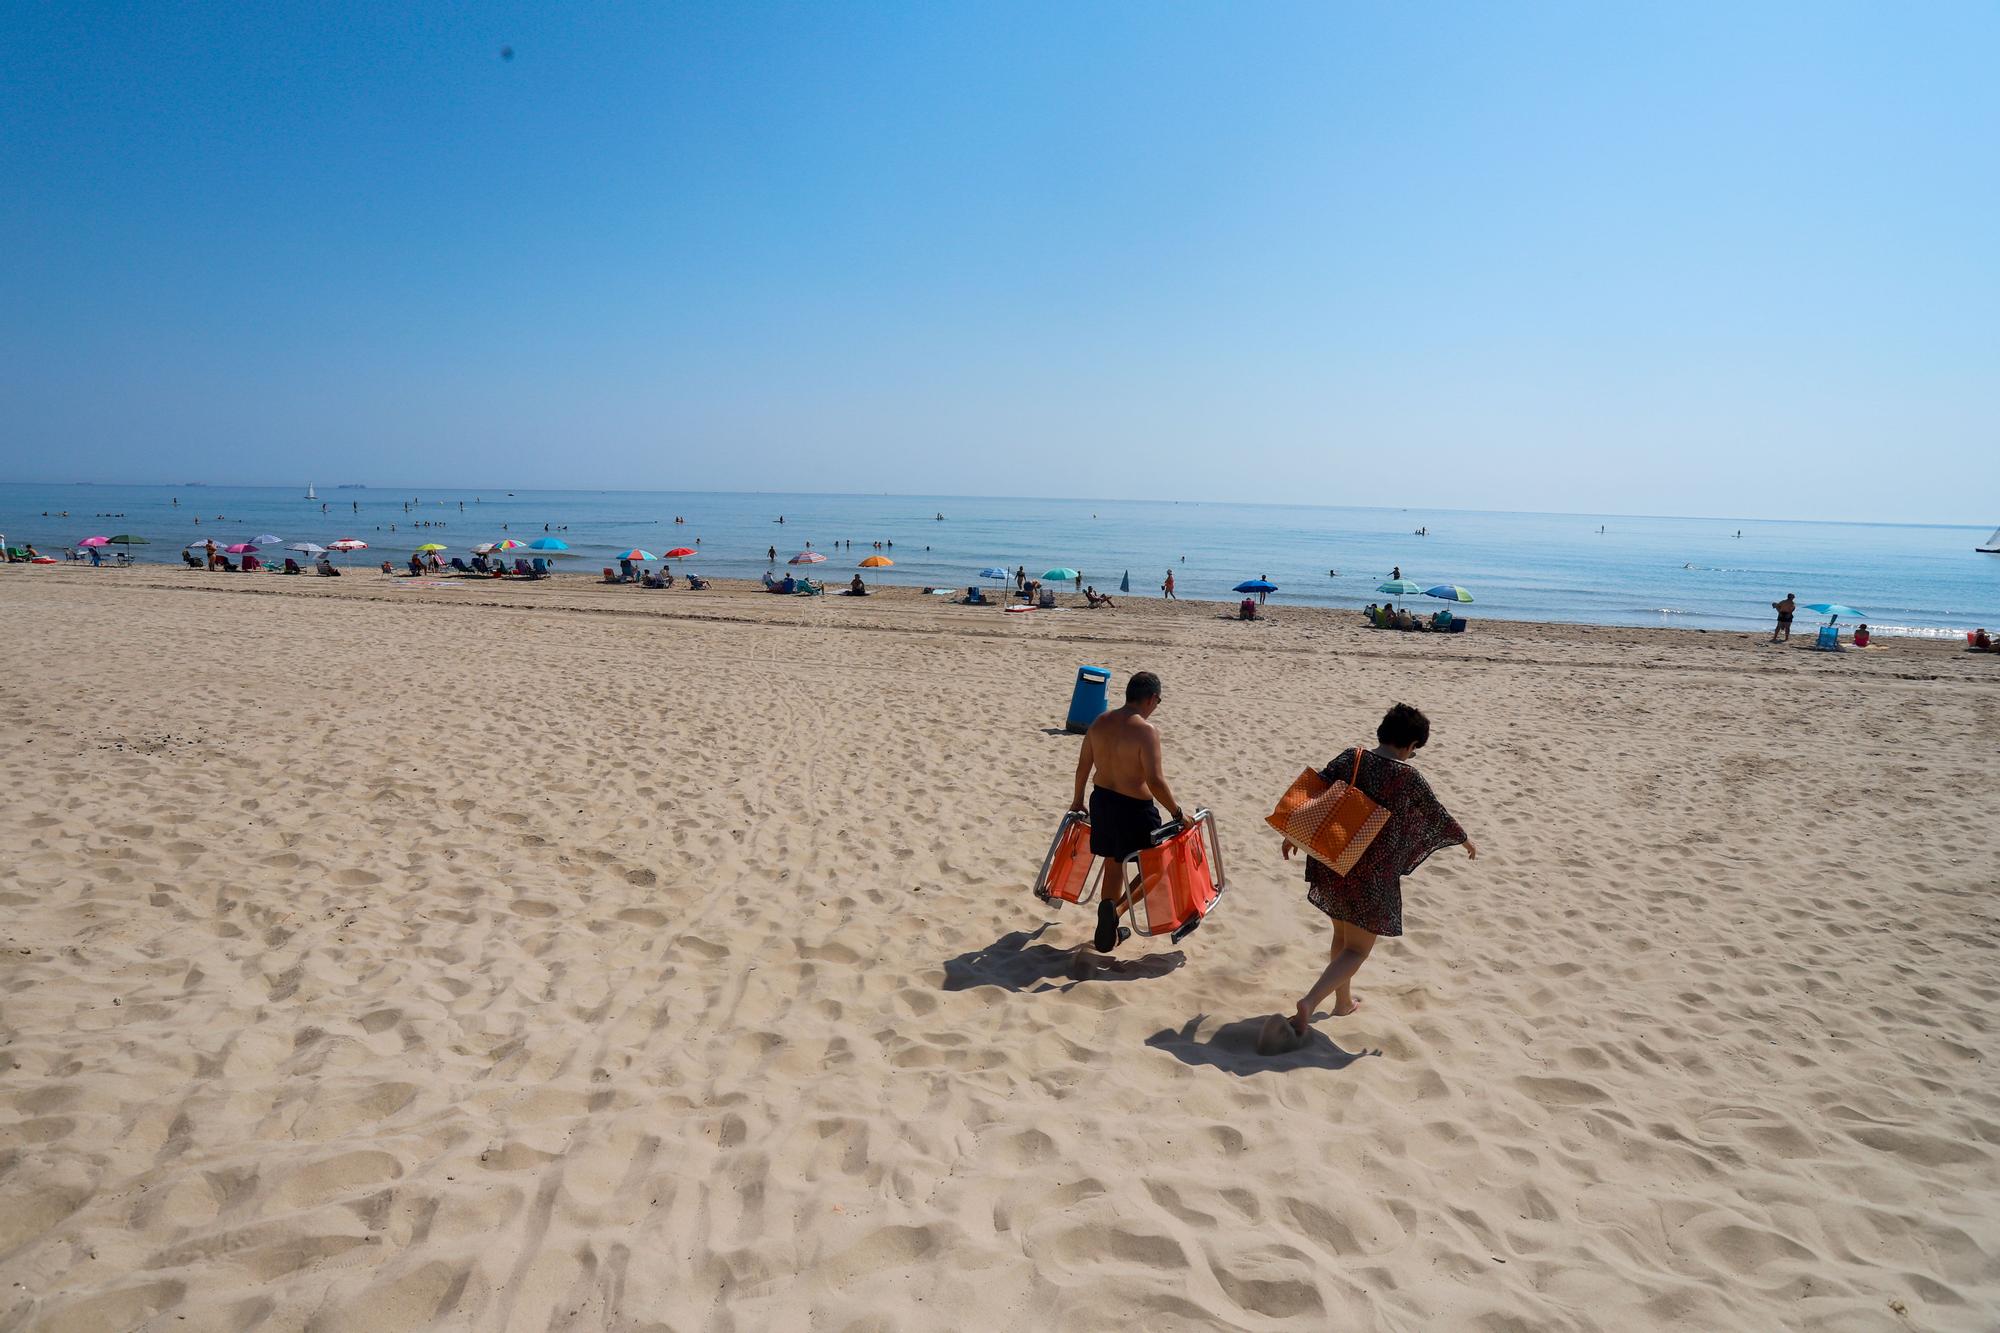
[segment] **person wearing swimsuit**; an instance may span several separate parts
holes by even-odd
[[[1155,797],[1181,822],[1184,814],[1163,777],[1160,735],[1149,719],[1161,701],[1161,684],[1156,674],[1142,670],[1127,681],[1125,706],[1099,716],[1085,734],[1076,768],[1071,809],[1090,812],[1091,854],[1116,862],[1150,845],[1162,821]],[[1131,932],[1117,923],[1136,886],[1125,886],[1116,865],[1107,869],[1093,945],[1099,952],[1109,952]],[[1095,782],[1086,807],[1085,786],[1095,772]]]

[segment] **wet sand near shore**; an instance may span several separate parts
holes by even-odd
[[[1370,631],[1353,614],[1155,602],[1008,615],[887,588],[866,599],[479,580],[210,574],[167,567],[1,569],[0,727],[0,1328],[1099,1328],[1137,1318],[1154,1328],[1989,1328],[2000,1299],[2000,1095],[1990,1068],[2000,969],[1991,737],[2000,734],[2000,658],[1907,639],[1834,656],[1742,634],[1489,623],[1452,637]],[[1212,919],[1181,945],[1133,939],[1124,971],[1076,960],[1091,914],[1049,910],[1027,892],[1068,794],[1077,741],[1060,731],[1077,665],[1160,672],[1169,773],[1184,800],[1218,812],[1230,887]],[[1406,884],[1408,936],[1384,942],[1357,981],[1358,1014],[1321,1020],[1304,1050],[1259,1056],[1258,1031],[1317,975],[1330,933],[1260,819],[1297,771],[1364,737],[1394,699],[1423,706],[1436,730],[1418,762],[1482,851],[1438,856]]]

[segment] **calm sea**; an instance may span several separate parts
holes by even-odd
[[[405,557],[419,543],[437,541],[457,555],[484,541],[557,537],[571,544],[569,565],[593,571],[629,548],[700,547],[697,558],[671,563],[726,577],[756,577],[775,545],[779,563],[810,546],[830,557],[815,572],[844,579],[879,540],[895,566],[866,574],[872,582],[943,586],[975,583],[984,567],[1077,568],[1099,589],[1116,592],[1128,571],[1133,595],[1155,597],[1169,567],[1184,598],[1225,599],[1239,581],[1264,576],[1281,586],[1272,603],[1356,607],[1376,598],[1376,587],[1396,566],[1421,585],[1458,584],[1474,594],[1468,613],[1513,619],[1743,629],[1769,624],[1769,603],[1793,591],[1802,603],[1833,601],[1858,607],[1879,632],[1954,636],[1969,628],[2000,626],[2000,556],[1976,554],[1991,529],[1941,526],[1191,503],[843,495],[469,490],[415,492],[325,487],[310,501],[303,488],[0,485],[0,534],[54,555],[89,535],[137,534],[152,544],[130,548],[141,560],[174,561],[184,543],[213,537],[222,545],[267,533],[323,545],[350,535],[371,543],[347,565]]]

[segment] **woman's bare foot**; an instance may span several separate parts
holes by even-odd
[[[1350,997],[1343,1000],[1336,996],[1336,1001],[1332,1012],[1335,1017],[1344,1017],[1350,1015],[1360,1007],[1361,1001]]]
[[[1298,1005],[1295,1012],[1290,1021],[1293,1028],[1300,1036],[1304,1036],[1310,1028],[1312,1015],[1305,1001],[1301,1000]]]

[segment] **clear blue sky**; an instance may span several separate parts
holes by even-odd
[[[1555,4],[7,5],[0,14],[0,476],[18,480],[277,482],[323,482],[1031,493],[1994,522],[2000,501],[2000,7],[1989,3],[1607,4]]]

